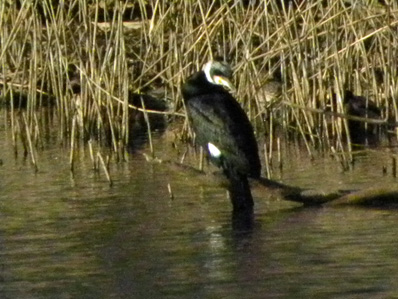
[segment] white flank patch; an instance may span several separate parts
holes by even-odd
[[[212,77],[211,76],[210,71],[213,64],[213,63],[214,62],[210,61],[208,62],[204,65],[203,70],[206,76],[207,80],[211,83],[215,84],[215,83]]]
[[[221,152],[214,144],[210,143],[208,143],[208,149],[210,153],[211,156],[217,158],[219,158],[221,156]]]

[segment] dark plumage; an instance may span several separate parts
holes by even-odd
[[[211,61],[205,65],[203,70],[195,73],[185,81],[182,87],[182,93],[190,123],[196,135],[196,142],[206,150],[212,162],[221,168],[230,181],[230,190],[234,211],[252,209],[253,202],[247,177],[260,178],[261,168],[257,144],[250,121],[240,105],[224,87],[232,88],[228,79],[232,76],[232,71],[227,64],[216,61]]]
[[[157,132],[162,134],[166,128],[167,122],[164,114],[150,113],[148,111],[146,119],[144,112],[137,110],[130,109],[129,126],[129,149],[134,150],[141,148],[148,140],[148,121],[150,126],[151,132]],[[145,108],[147,110],[162,112],[166,111],[168,107],[166,101],[151,96],[146,94],[140,94],[129,92],[128,103],[137,108]]]
[[[376,118],[376,119],[380,118],[381,112],[379,108],[377,107],[375,103],[361,96],[357,96],[353,94],[350,90],[345,90],[344,95],[343,103],[346,110],[346,113],[355,116],[371,118]]]
[[[349,115],[356,116],[365,118],[380,119],[381,117],[381,112],[374,102],[370,101],[363,97],[354,95],[350,90],[345,90],[344,95],[343,101],[345,112]],[[356,144],[373,143],[377,141],[377,135],[375,134],[376,126],[372,124],[367,124],[363,122],[352,120],[348,120],[348,124],[351,140],[352,142]]]

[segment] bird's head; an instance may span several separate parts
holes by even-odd
[[[208,81],[213,84],[220,85],[232,91],[234,90],[234,87],[230,80],[232,77],[232,70],[229,64],[225,63],[227,62],[217,61],[211,60],[204,65],[203,70],[205,74]]]

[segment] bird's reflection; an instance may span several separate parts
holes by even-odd
[[[252,231],[254,223],[254,218],[253,205],[247,205],[243,206],[239,209],[235,208],[235,204],[232,212],[232,228],[234,232],[239,233],[248,233]],[[235,188],[234,184],[230,183],[228,187],[229,196],[232,203],[237,202],[253,202],[253,200],[250,193],[246,194],[242,194],[242,192],[236,191],[240,189]],[[241,199],[245,196],[250,198]]]
[[[254,225],[254,215],[253,210],[249,211],[232,211],[232,228],[234,232],[246,234],[252,232]]]

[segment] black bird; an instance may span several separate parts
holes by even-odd
[[[230,194],[234,212],[253,210],[253,202],[247,177],[260,178],[261,168],[257,144],[251,124],[246,114],[239,104],[225,88],[233,89],[229,80],[232,76],[232,71],[229,65],[224,62],[216,61],[211,61],[204,65],[203,70],[195,73],[188,78],[182,87],[182,93],[189,120],[196,136],[196,142],[205,149],[212,163],[222,168],[230,183]]]
[[[130,110],[129,125],[129,149],[133,151],[142,147],[148,140],[148,122],[150,126],[151,132],[156,132],[160,134],[164,133],[167,123],[165,115],[160,113],[149,113],[145,116],[144,112],[137,110]],[[162,99],[159,99],[147,94],[141,94],[129,92],[128,99],[128,103],[137,108],[144,108],[148,110],[160,112],[165,112],[168,108],[166,101]]]
[[[344,93],[343,103],[345,111],[348,115],[356,116],[366,118],[377,119],[381,119],[381,112],[375,103],[361,96],[354,95],[350,90],[345,90]],[[351,142],[355,144],[374,143],[377,141],[377,134],[375,133],[377,126],[363,122],[352,120],[348,120],[348,127],[350,135]]]

